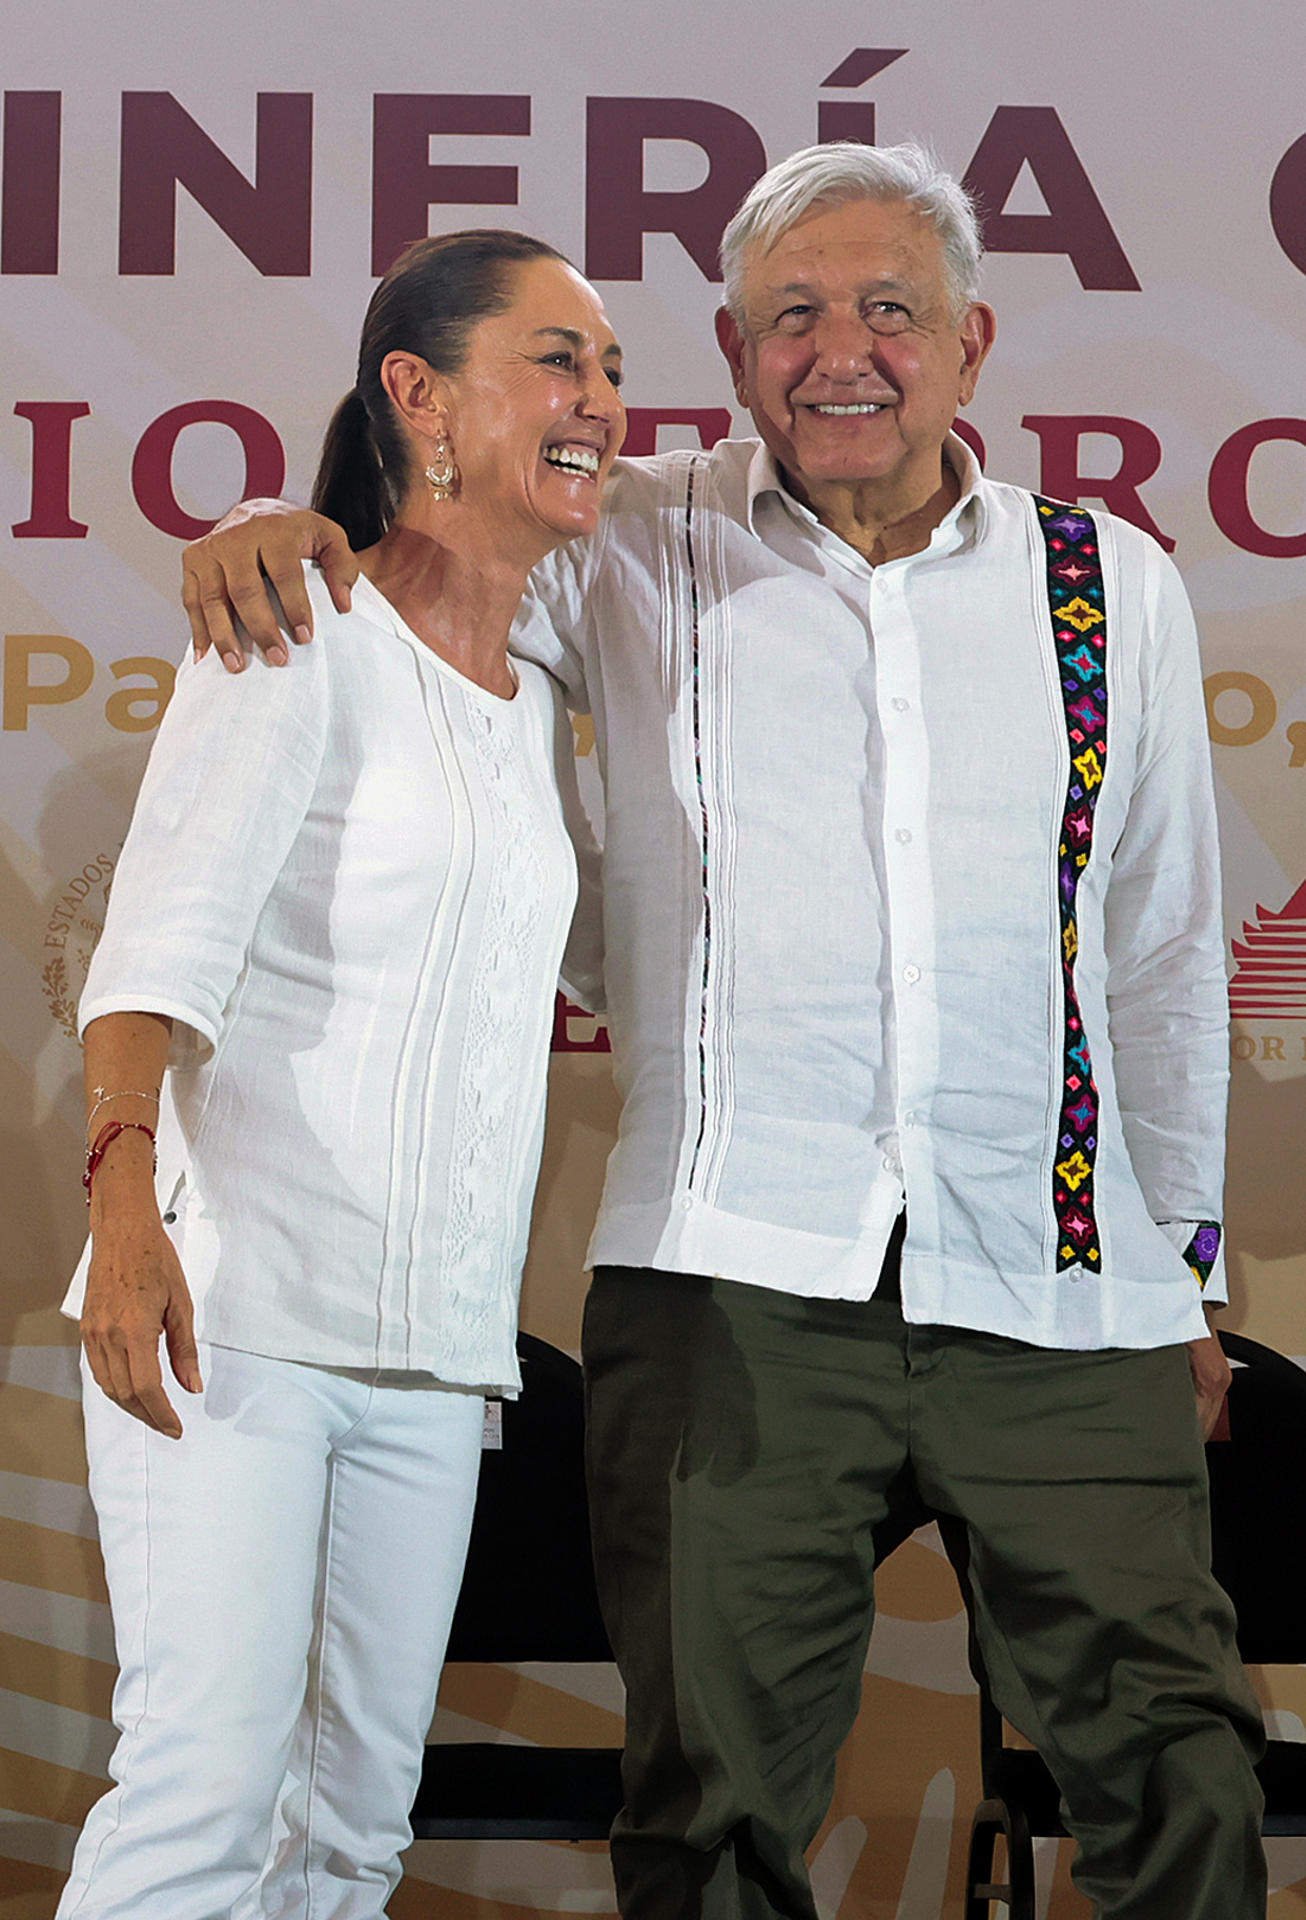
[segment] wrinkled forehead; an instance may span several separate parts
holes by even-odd
[[[918,300],[948,299],[948,276],[942,244],[931,220],[908,201],[862,199],[811,206],[769,240],[760,235],[742,256],[742,295],[746,315],[787,297],[873,298],[908,293]]]

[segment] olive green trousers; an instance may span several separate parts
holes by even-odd
[[[1039,1748],[1059,1784],[1078,1851],[1075,1880],[1101,1920],[1258,1920],[1266,1902],[1260,1795],[1250,1765],[1262,1748],[1261,1718],[1234,1650],[1232,1608],[1210,1575],[1206,1479],[1185,1350],[1064,1352],[954,1329],[907,1327],[892,1283],[868,1303],[807,1300],[748,1285],[650,1270],[604,1268],[596,1274],[584,1317],[591,1505],[601,1601],[629,1696],[624,1808],[612,1835],[613,1866],[624,1920],[816,1920],[804,1856],[831,1802],[836,1755],[855,1718],[873,1606],[872,1528],[886,1515],[886,1489],[909,1461],[926,1502],[963,1522],[969,1536],[973,1623],[1001,1710]]]

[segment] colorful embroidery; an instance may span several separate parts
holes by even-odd
[[[1222,1235],[1220,1226],[1217,1222],[1204,1221],[1199,1224],[1183,1256],[1198,1282],[1200,1288],[1204,1289],[1209,1279],[1220,1249]]]
[[[1053,1183],[1057,1236],[1056,1271],[1077,1267],[1101,1271],[1101,1250],[1095,1215],[1094,1172],[1098,1138],[1099,1100],[1075,986],[1075,963],[1078,955],[1077,898],[1079,882],[1091,854],[1095,811],[1107,762],[1106,620],[1102,574],[1094,521],[1085,511],[1034,496],[1046,550],[1046,583],[1071,764],[1058,848],[1058,870],[1064,1024],[1063,1079]]]

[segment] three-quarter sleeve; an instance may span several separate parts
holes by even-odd
[[[329,703],[329,643],[321,636],[311,647],[291,648],[289,664],[274,669],[254,650],[240,675],[225,671],[215,651],[198,664],[186,659],[145,771],[130,829],[112,879],[105,930],[91,964],[79,1012],[79,1031],[106,1013],[125,1010],[155,1012],[174,1021],[173,1063],[205,1056],[217,1044],[258,917],[311,802],[324,750]]]

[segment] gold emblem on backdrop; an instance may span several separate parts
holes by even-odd
[[[65,881],[51,907],[43,943],[48,956],[42,970],[42,988],[51,1016],[72,1041],[77,1042],[77,1009],[94,949],[103,930],[111,880],[118,854],[94,854],[80,870]]]

